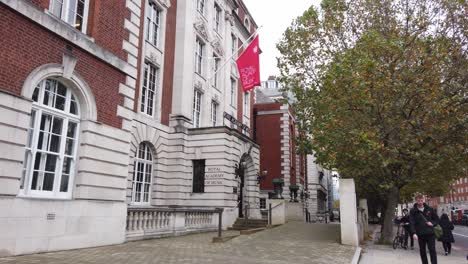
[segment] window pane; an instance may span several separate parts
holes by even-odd
[[[77,124],[72,122],[69,122],[68,125],[67,133],[67,137],[72,138],[76,138],[75,132],[76,133]]]
[[[67,192],[68,190],[69,175],[67,175],[63,174],[61,179],[60,188],[60,192]]]
[[[70,174],[72,162],[72,158],[64,158],[63,166],[62,171],[62,173],[66,174]]]
[[[39,88],[37,87],[36,87],[33,93],[32,100],[36,102],[38,101],[39,92]]]
[[[65,106],[66,98],[61,96],[59,96],[57,95],[55,99],[55,106],[53,106],[57,109],[61,110],[65,110]]]
[[[70,156],[73,155],[74,145],[74,140],[70,139],[67,139],[66,142],[65,154]]]
[[[50,134],[50,144],[49,151],[57,153],[59,152],[60,144],[60,136],[56,135],[54,135]]]
[[[69,1],[68,10],[68,15],[67,22],[73,26],[75,26],[75,18],[76,14],[77,0],[67,0]]]
[[[53,190],[54,178],[54,174],[52,173],[45,173],[44,175],[44,179],[43,183],[42,190],[47,191],[51,191]]]
[[[33,174],[31,188],[33,190],[38,190],[39,188],[38,183],[37,185],[39,177],[39,173],[38,171],[34,171]]]
[[[63,1],[61,0],[53,0],[51,6],[51,10],[52,14],[53,14],[58,17],[62,17],[61,16],[63,5]]]
[[[54,173],[56,169],[57,157],[56,155],[46,154],[47,155],[46,158],[45,171],[52,172]]]
[[[53,126],[52,131],[55,135],[56,134],[60,135],[62,132],[63,119],[62,119],[55,117],[53,120]]]

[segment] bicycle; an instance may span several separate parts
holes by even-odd
[[[399,245],[402,248],[406,249],[405,242],[405,231],[403,227],[403,225],[398,223],[397,226],[397,233],[393,241],[392,246],[393,244],[393,249],[397,249]]]

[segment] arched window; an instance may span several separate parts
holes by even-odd
[[[132,204],[150,204],[150,199],[151,182],[153,167],[153,159],[151,150],[148,144],[144,143],[140,143],[135,158],[134,167],[134,171],[132,189]]]
[[[71,90],[58,80],[49,78],[40,82],[35,89],[32,97],[33,101],[24,162],[22,179],[20,184],[21,190],[20,194],[29,196],[53,198],[70,198],[76,160],[77,145],[79,130],[80,116],[79,105]]]
[[[250,23],[248,18],[245,18],[244,23],[244,25],[249,32],[250,30]]]

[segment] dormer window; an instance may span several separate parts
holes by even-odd
[[[87,17],[88,13],[89,0],[51,0],[50,2],[49,11],[54,15],[71,25],[78,30],[82,32],[86,32]]]

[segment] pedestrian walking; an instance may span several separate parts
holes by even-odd
[[[412,251],[414,248],[414,240],[412,235],[411,237],[410,224],[410,216],[408,210],[409,209],[403,209],[403,215],[400,221],[405,230],[404,245],[406,250],[408,247],[408,239],[410,239],[410,247]]]
[[[451,243],[455,243],[452,231],[454,229],[454,225],[453,224],[449,219],[448,215],[445,213],[441,216],[439,225],[442,227],[443,233],[442,237],[438,239],[438,240],[442,242],[444,250],[445,250],[445,255],[451,254]]]
[[[426,245],[430,255],[431,264],[437,264],[437,256],[435,246],[435,237],[434,228],[439,222],[439,218],[437,214],[434,209],[428,206],[424,201],[424,197],[421,195],[416,195],[416,202],[410,212],[410,230],[411,234],[415,240],[418,240],[420,250],[420,254],[421,260],[423,264],[428,264],[426,249]]]

